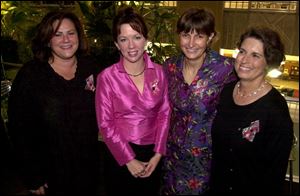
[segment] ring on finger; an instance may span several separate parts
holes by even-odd
[[[143,175],[147,172],[144,170],[139,174]]]

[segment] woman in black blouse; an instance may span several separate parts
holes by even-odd
[[[239,52],[236,58],[235,69],[240,80],[225,87],[221,95],[217,116],[215,118],[212,129],[212,146],[213,151],[211,187],[213,194],[244,195],[258,195],[262,194],[273,195],[281,194],[287,168],[289,156],[292,144],[293,134],[293,124],[289,114],[288,106],[283,96],[265,80],[266,73],[269,68],[273,68],[279,66],[284,57],[284,47],[278,34],[271,29],[260,27],[262,28],[250,28],[241,36],[238,44]]]
[[[98,162],[98,131],[95,114],[94,97],[94,79],[98,73],[99,67],[93,62],[84,57],[88,50],[88,46],[79,19],[72,13],[56,11],[46,15],[38,26],[36,35],[32,42],[32,50],[35,58],[23,66],[18,73],[13,83],[8,109],[9,121],[9,131],[17,157],[19,167],[24,184],[33,194],[42,195],[47,192],[54,195],[91,195],[96,193],[96,186],[99,167]]]

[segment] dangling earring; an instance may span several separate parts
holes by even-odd
[[[209,45],[211,41],[212,38],[210,36],[207,42],[207,45]]]
[[[207,44],[208,46],[211,42],[213,37],[214,37],[214,33],[211,33],[208,39]]]

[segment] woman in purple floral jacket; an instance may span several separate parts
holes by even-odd
[[[209,48],[212,41],[216,35],[214,17],[212,13],[204,9],[195,9],[193,8],[186,11],[180,18],[177,23],[177,30],[182,54],[171,58],[166,61],[165,65],[169,86],[169,97],[173,110],[171,120],[167,146],[167,154],[164,160],[162,194],[169,195],[178,195],[205,194],[209,188],[210,167],[211,159],[211,125],[216,113],[216,107],[219,95],[224,85],[236,79],[233,69],[233,59],[222,56]]]

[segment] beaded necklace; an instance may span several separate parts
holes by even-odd
[[[243,94],[240,89],[240,82],[237,83],[237,94],[241,97],[253,97],[251,96],[255,95],[262,90],[265,86],[266,83],[267,85],[267,81],[264,80],[264,81],[256,90],[252,92],[247,94]]]

